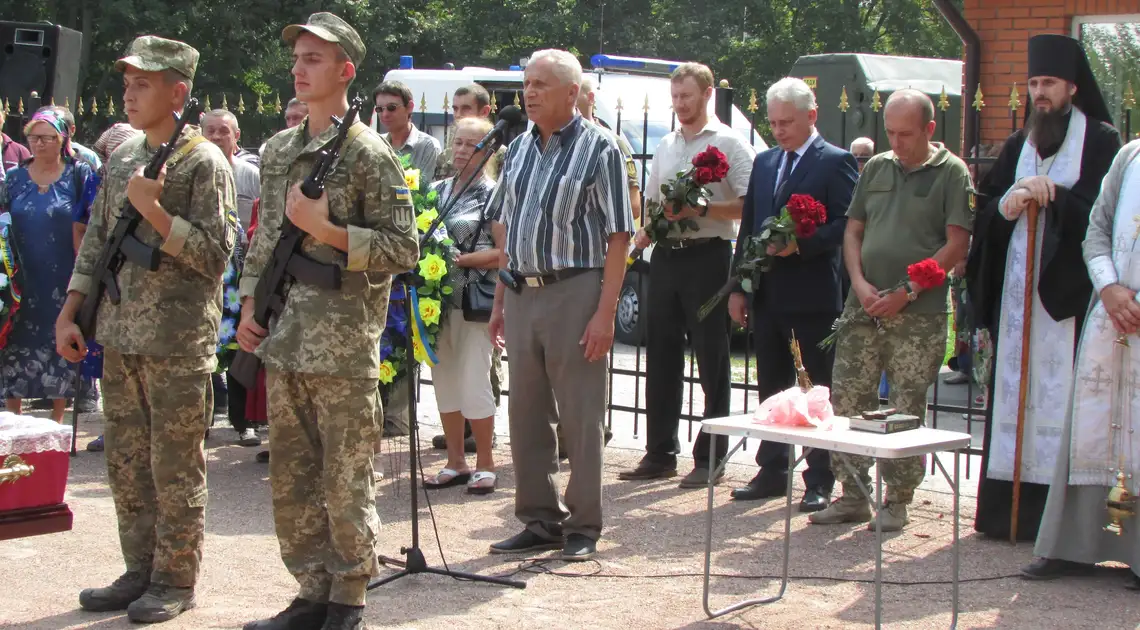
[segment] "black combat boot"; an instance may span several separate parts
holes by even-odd
[[[325,621],[329,608],[329,604],[296,598],[286,609],[269,619],[251,622],[244,625],[242,630],[318,630]]]
[[[363,630],[364,626],[363,617],[365,606],[352,606],[330,602],[328,606],[328,615],[321,630]]]
[[[80,594],[79,599],[81,607],[85,610],[95,612],[102,612],[126,610],[130,604],[144,595],[149,587],[149,572],[128,571],[115,580],[112,584],[106,587],[84,589]]]
[[[152,582],[145,593],[127,607],[127,615],[129,620],[136,623],[159,623],[171,620],[177,617],[182,613],[195,607],[196,603],[193,587],[178,587]]]

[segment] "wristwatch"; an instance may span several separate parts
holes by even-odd
[[[914,302],[919,296],[918,292],[912,290],[908,282],[905,288],[908,302]]]

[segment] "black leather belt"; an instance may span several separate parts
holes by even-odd
[[[570,268],[556,271],[552,273],[539,275],[528,275],[517,273],[511,273],[518,282],[520,286],[524,286],[532,288],[538,288],[567,280],[590,271],[594,271],[594,268]]]
[[[716,241],[723,241],[718,237],[703,237],[701,238],[673,239],[664,239],[658,242],[658,246],[670,250],[679,250],[709,244]]]

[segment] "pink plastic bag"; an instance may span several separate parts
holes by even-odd
[[[812,427],[830,430],[834,413],[831,405],[829,388],[822,386],[815,386],[805,394],[798,386],[779,392],[762,402],[755,416],[755,422],[760,424],[795,427]]]

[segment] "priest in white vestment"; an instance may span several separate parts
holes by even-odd
[[[987,537],[1009,540],[1018,404],[1021,386],[1028,387],[1023,439],[1018,540],[1035,541],[1061,441],[1061,432],[1069,398],[1076,343],[1093,290],[1080,252],[1090,212],[1104,176],[1121,144],[1080,43],[1068,36],[1037,35],[1029,40],[1028,124],[1008,138],[994,167],[978,186],[978,211],[966,279],[976,326],[987,329],[995,343],[993,383],[989,389],[992,418],[986,429],[975,529]],[[1021,383],[1022,336],[1028,244],[1027,208],[1032,201],[1041,206],[1036,239],[1029,370],[1027,382]]]
[[[1090,573],[1096,562],[1117,561],[1132,567],[1126,586],[1140,591],[1140,524],[1135,517],[1124,519],[1121,535],[1105,530],[1111,519],[1105,501],[1120,472],[1127,491],[1135,497],[1140,488],[1140,438],[1133,430],[1140,425],[1140,399],[1136,389],[1140,382],[1140,308],[1137,293],[1140,283],[1140,141],[1132,141],[1119,152],[1105,180],[1091,215],[1083,252],[1096,295],[1081,334],[1070,402],[1060,436],[1061,444],[1035,549],[1038,559],[1021,570],[1026,579],[1045,579]]]

